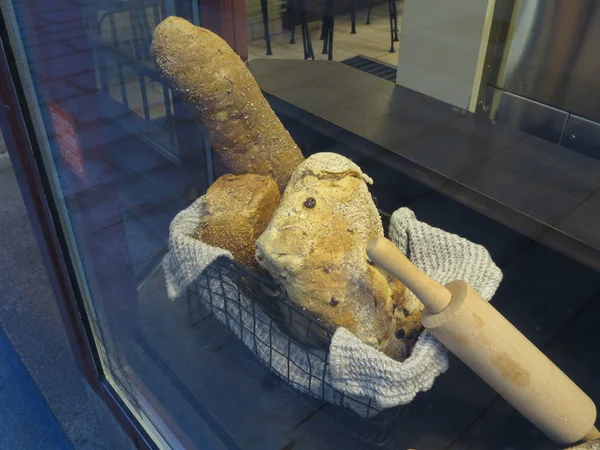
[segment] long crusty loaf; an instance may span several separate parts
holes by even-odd
[[[204,214],[201,219],[197,234],[198,239],[208,244],[228,250],[232,253],[233,258],[251,270],[258,271],[260,268],[255,259],[255,247],[257,239],[267,226],[273,215],[280,201],[280,195],[276,184],[271,178],[259,175],[249,174],[238,176],[227,173],[215,181],[208,190],[204,198]]]
[[[231,172],[235,174],[252,173],[269,176],[277,182],[282,193],[294,170],[303,160],[300,150],[267,103],[256,82],[240,58],[223,39],[210,31],[196,26],[181,18],[170,16],[155,28],[152,43],[152,52],[157,66],[162,75],[168,79],[179,93],[196,108],[211,140],[212,146]]]
[[[374,237],[383,235],[381,220],[367,187],[371,180],[363,174],[358,166],[343,156],[332,153],[319,153],[310,157],[297,168],[269,225],[257,242],[257,261],[286,288],[290,299],[313,314],[323,323],[332,327],[343,326],[352,332],[364,342],[399,360],[406,359],[420,327],[420,304],[403,285],[372,264],[366,254],[367,243]]]

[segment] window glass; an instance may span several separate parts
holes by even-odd
[[[159,448],[327,449],[342,448],[559,448],[423,328],[427,317],[418,298],[371,259],[366,246],[374,237],[389,237],[418,268],[441,284],[464,279],[595,400],[600,400],[597,351],[600,281],[598,214],[600,182],[600,115],[596,87],[600,66],[594,57],[600,31],[600,7],[593,2],[379,0],[323,1],[232,0],[4,0],[0,2],[11,63],[16,68],[38,162],[52,189],[49,193],[84,302],[103,376]],[[518,344],[512,355],[496,345],[487,349],[498,373],[507,373],[517,391],[536,377],[513,361],[522,357]],[[581,413],[583,428],[594,425],[588,410]]]

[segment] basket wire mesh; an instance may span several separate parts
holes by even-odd
[[[187,300],[190,316],[203,318],[213,316],[230,329],[258,358],[270,373],[280,378],[304,399],[309,400],[301,393],[310,394],[331,404],[321,408],[320,414],[344,431],[356,436],[366,443],[379,446],[386,444],[391,437],[394,424],[406,407],[398,407],[381,410],[369,399],[351,397],[336,389],[331,385],[328,375],[328,349],[334,331],[307,313],[302,308],[288,300],[285,290],[268,278],[251,273],[241,265],[222,256],[212,263],[197,281]]]

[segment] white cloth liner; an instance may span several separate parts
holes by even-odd
[[[219,256],[232,257],[228,251],[208,245],[194,238],[203,212],[202,196],[174,218],[170,226],[169,251],[162,262],[169,296],[172,300],[185,293],[188,288],[197,289],[200,294],[210,291],[214,315],[218,320],[229,327],[256,356],[274,372],[300,391],[329,402],[347,407],[364,416],[374,416],[379,410],[409,403],[417,393],[430,389],[436,377],[448,369],[446,349],[426,330],[418,339],[409,358],[403,362],[395,361],[362,342],[346,329],[339,327],[332,338],[326,365],[327,352],[304,347],[293,340],[273,323],[268,315],[233,283],[223,283],[209,274],[217,269],[211,266]],[[401,208],[393,214],[390,222],[389,237],[417,266],[435,280],[443,284],[458,279],[466,280],[483,298],[489,301],[502,279],[502,272],[493,262],[486,249],[463,238],[418,221],[411,209]],[[239,298],[239,304],[226,299]]]

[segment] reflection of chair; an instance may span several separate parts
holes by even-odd
[[[138,59],[150,59],[150,48],[153,29],[161,20],[164,15],[162,11],[162,2],[159,0],[132,0],[128,1],[120,0],[109,0],[104,2],[87,17],[95,24],[95,30],[100,38],[102,38],[102,29],[104,21],[108,19],[111,35],[111,40],[115,45],[126,46],[131,45],[135,54]],[[124,39],[120,37],[117,28],[115,18],[116,14],[128,14],[129,18],[131,35]],[[150,7],[152,11],[153,22],[152,26],[148,18],[148,14]],[[103,13],[98,19],[97,15],[98,13]]]
[[[130,82],[138,82],[141,104],[144,118],[148,122],[152,121],[148,97],[148,90],[146,78],[154,79],[147,74],[140,73],[138,66],[151,59],[150,50],[153,29],[165,16],[161,0],[108,0],[97,5],[88,5],[85,10],[85,19],[86,25],[92,37],[98,40],[95,53],[98,63],[98,74],[102,88],[105,92],[109,92],[110,78],[112,69],[116,71],[122,104],[127,108],[132,109],[137,105],[131,105],[127,87]],[[164,83],[162,87],[167,120],[171,120],[172,116],[170,91]],[[108,23],[109,35],[105,36],[104,29]]]
[[[291,33],[290,44],[295,44],[295,32],[297,15],[299,16],[304,50],[304,59],[314,59],[314,55],[306,18],[305,4],[305,0],[287,0],[286,2],[287,12],[289,20],[289,26]],[[266,55],[272,55],[271,40],[270,36],[269,23],[268,0],[261,0],[261,10],[264,32],[264,37],[266,44]]]
[[[398,16],[396,0],[388,0],[388,5],[390,21],[390,27],[391,41],[390,52],[395,52],[394,43],[399,41],[398,31],[399,33],[398,24]],[[367,10],[367,16],[365,20],[365,25],[369,25],[371,22],[371,18],[372,0],[369,0]],[[355,20],[353,17],[353,28],[354,29]]]
[[[333,3],[326,0],[325,5],[323,18],[322,23],[321,40],[324,40],[327,33],[327,30],[331,24],[330,18],[334,15],[333,8]],[[350,34],[356,34],[356,0],[351,0],[350,8],[351,28]],[[323,53],[327,53],[325,50]],[[369,12],[370,15],[370,9]]]
[[[319,39],[324,40],[323,45],[322,54],[328,54],[328,60],[333,60],[333,44],[335,4],[335,0],[325,0],[324,13],[322,23],[321,38]],[[390,27],[390,52],[395,52],[394,42],[399,42],[398,16],[396,0],[388,0],[388,4]],[[351,22],[351,34],[356,34],[356,0],[351,0],[351,8],[350,12]],[[371,18],[372,0],[369,0],[367,11],[367,16],[365,22],[366,25],[370,24]]]
[[[296,18],[299,16],[304,54],[304,59],[315,59],[312,43],[306,17],[306,13],[305,0],[288,0],[287,6],[288,8],[289,26],[291,35],[290,36],[290,44],[295,44],[295,38]]]

